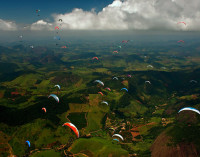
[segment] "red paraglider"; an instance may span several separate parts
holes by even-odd
[[[103,97],[103,93],[102,92],[98,92],[99,95],[100,93]]]
[[[128,43],[128,40],[123,40],[122,43]]]
[[[46,114],[46,108],[42,108],[42,109]]]
[[[104,88],[110,91],[112,90],[108,87],[106,88]]]
[[[95,60],[94,59],[98,60],[98,57],[94,57],[91,59]]]
[[[67,126],[71,128],[74,132],[76,135],[78,139],[79,137],[79,132],[75,125],[71,124],[73,123],[66,122],[68,123],[65,123],[61,126]]]
[[[180,22],[176,23],[178,24],[182,23],[186,25],[186,23],[184,22]]]
[[[59,31],[59,27],[57,26],[56,25],[55,30],[58,29]]]
[[[182,40],[177,41],[179,44],[180,42],[184,43],[184,41]]]

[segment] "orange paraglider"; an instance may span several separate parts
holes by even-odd
[[[61,126],[67,126],[71,128],[74,132],[76,135],[78,139],[79,137],[79,132],[75,125],[71,123],[67,122],[68,123],[65,123]]]
[[[99,95],[100,93],[103,97],[103,93],[102,92],[98,92]]]
[[[98,60],[98,57],[94,57],[91,59],[95,60],[94,59]]]
[[[42,109],[46,114],[46,108],[43,107]]]

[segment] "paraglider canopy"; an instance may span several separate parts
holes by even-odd
[[[128,89],[127,88],[123,88],[120,90],[126,90],[128,93]]]
[[[152,65],[148,65],[147,68],[153,68],[153,66]]]
[[[192,83],[197,83],[197,81],[195,80],[190,80],[190,83],[194,82]]]
[[[103,82],[99,80],[95,80],[94,83],[96,82],[102,85],[103,87],[104,85],[104,83]]]
[[[176,42],[180,43],[179,42],[185,43],[184,42],[183,40],[180,40]]]
[[[100,93],[103,97],[103,93],[102,92],[98,92],[99,95]]]
[[[112,90],[108,87],[104,88],[110,91]]]
[[[178,113],[182,111],[192,111],[197,113],[200,114],[200,111],[194,108],[190,107],[186,107],[181,109],[178,111]]]
[[[58,85],[53,86],[56,87],[58,87],[60,91],[61,88],[60,85],[56,84]]]
[[[54,36],[55,41],[56,40],[60,40],[60,37],[58,36]]]
[[[186,22],[178,22],[177,24],[184,23],[182,24],[186,25]]]
[[[59,104],[59,99],[57,95],[53,94],[51,94],[48,96],[48,98],[53,97]]]
[[[119,134],[115,134],[111,137],[119,137],[123,142],[124,138]]]
[[[26,142],[30,148],[30,145],[31,147],[30,141],[27,140]]]
[[[59,31],[59,27],[57,26],[56,25],[55,30],[58,29]]]
[[[149,81],[145,81],[145,83],[147,83],[151,84],[151,82]]]
[[[104,103],[108,105],[108,102],[104,101],[100,102],[103,103]]]
[[[46,108],[43,107],[42,109],[46,114]]]
[[[114,77],[112,78],[118,80],[118,77]]]
[[[71,128],[74,132],[76,135],[78,139],[79,137],[79,132],[75,125],[71,123],[67,122],[68,123],[65,123],[61,126],[67,126]]]
[[[117,139],[112,139],[114,140],[118,142],[120,141]]]
[[[95,60],[94,59],[98,60],[98,57],[94,57],[91,59]]]

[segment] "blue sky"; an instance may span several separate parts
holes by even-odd
[[[113,0],[5,0],[1,2],[0,9],[0,19],[11,20],[15,21],[18,23],[33,23],[33,21],[38,21],[37,16],[35,11],[36,9],[40,9],[41,10],[40,14],[42,19],[50,19],[51,21],[51,14],[56,13],[65,13],[70,12],[75,8],[80,8],[88,11],[95,7],[96,11],[101,11],[104,7],[113,2]]]

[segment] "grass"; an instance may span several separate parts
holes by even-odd
[[[29,87],[34,86],[37,80],[41,79],[41,76],[38,74],[27,74],[20,76],[13,80],[14,81],[6,82],[5,85],[14,86],[23,87],[21,88],[27,87],[25,88]]]
[[[87,116],[88,124],[87,128],[85,129],[89,132],[101,129],[102,127],[102,120],[105,114],[106,113],[100,112],[89,112]]]
[[[60,153],[58,152],[53,151],[55,150],[47,150],[43,151],[35,153],[29,157],[62,157]]]
[[[81,152],[85,150],[86,150],[91,154],[95,155],[96,156],[102,157],[111,155],[117,157],[124,156],[124,157],[128,156],[128,152],[126,150],[122,149],[120,145],[112,143],[112,140],[107,140],[100,138],[96,137],[92,137],[94,138],[86,139],[81,138],[75,141],[70,150],[72,153],[76,154]],[[87,156],[87,153],[86,154]]]

